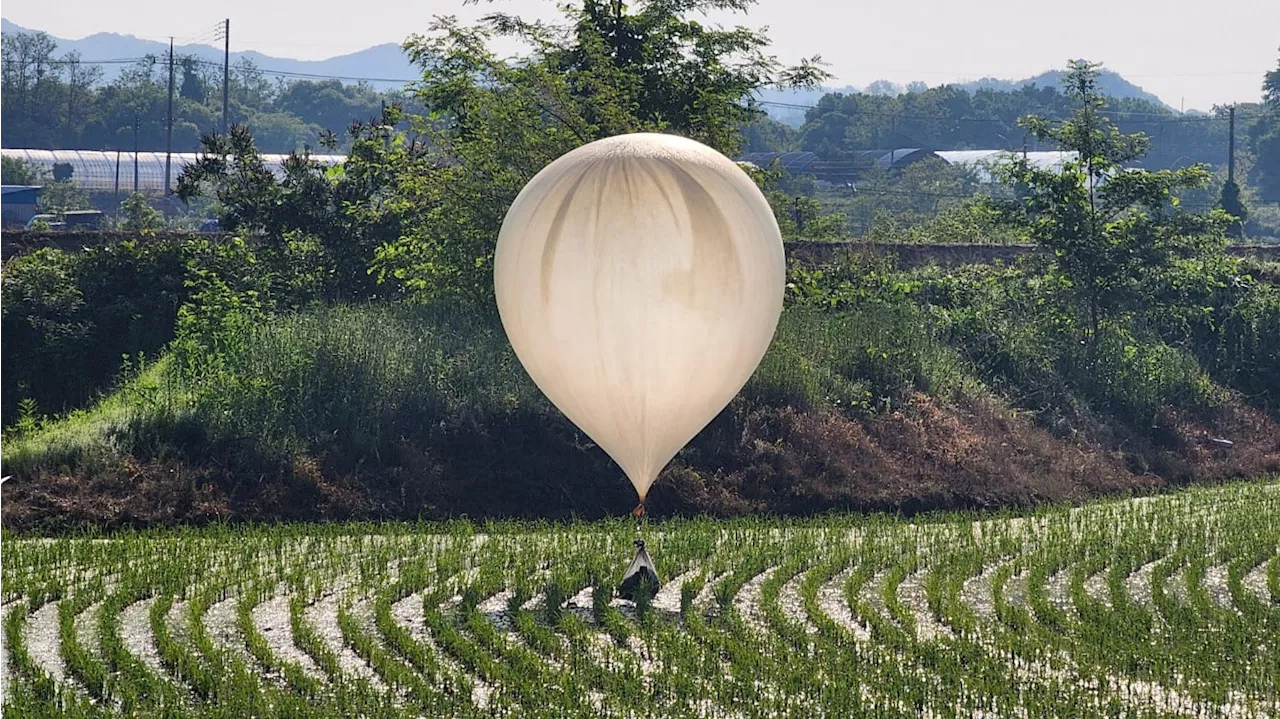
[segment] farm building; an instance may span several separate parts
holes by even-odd
[[[756,152],[747,154],[738,159],[739,162],[748,162],[764,169],[770,169],[776,161],[778,169],[791,174],[804,174],[811,173],[815,164],[821,162],[815,152]]]
[[[938,151],[934,154],[948,163],[965,167],[975,171],[980,182],[994,182],[993,171],[996,166],[1003,164],[1023,155],[1032,166],[1042,169],[1060,170],[1064,162],[1074,160],[1077,156],[1076,152],[1050,151],[1016,152],[1004,150],[964,150],[960,151]]]
[[[42,188],[38,186],[5,185],[0,190],[0,223],[7,227],[15,225],[23,225],[37,213],[37,205]]]
[[[933,151],[921,148],[901,148],[890,150],[864,150],[852,152],[848,159],[825,160],[812,152],[766,152],[748,153],[738,160],[751,163],[762,168],[770,168],[776,160],[779,169],[790,174],[809,174],[820,180],[843,182],[856,180],[872,168],[901,169],[916,162],[930,158],[935,158],[974,170],[981,182],[993,182],[992,169],[997,165],[1025,153],[1002,150]],[[1060,168],[1063,162],[1075,158],[1075,153],[1055,151],[1025,152],[1026,158],[1035,166],[1043,168]]]
[[[920,148],[901,148],[890,150],[872,150],[855,153],[855,164],[862,163],[871,166],[892,169],[899,169],[916,162],[936,156],[934,152]]]
[[[5,158],[18,158],[42,170],[47,176],[52,177],[54,164],[69,163],[73,170],[70,180],[75,186],[90,192],[131,192],[135,186],[135,154],[130,152],[112,152],[85,150],[6,149],[0,150]],[[139,191],[158,194],[165,189],[166,154],[162,152],[138,152],[136,160],[136,186]],[[176,188],[178,177],[185,166],[194,162],[200,155],[196,153],[172,153],[170,165],[170,188]],[[278,176],[282,175],[282,164],[289,155],[279,154],[263,154],[262,158],[269,169]],[[345,161],[345,155],[311,155],[312,159],[328,166]]]
[[[778,169],[790,174],[809,174],[818,179],[836,182],[844,182],[857,179],[864,173],[874,168],[899,169],[918,161],[935,156],[934,152],[919,148],[900,148],[889,150],[865,150],[853,152],[851,158],[835,160],[823,160],[815,152],[765,152],[749,153],[739,158],[739,162],[749,162],[766,170],[777,162]]]

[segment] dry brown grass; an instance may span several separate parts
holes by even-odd
[[[649,509],[656,516],[707,514],[723,516],[753,513],[806,514],[837,510],[914,512],[958,508],[986,509],[1088,499],[1094,496],[1152,492],[1167,486],[1253,476],[1280,471],[1280,426],[1261,412],[1236,403],[1209,418],[1167,412],[1156,431],[1142,436],[1098,424],[1073,439],[1059,438],[989,398],[964,397],[946,406],[918,393],[902,410],[860,421],[830,413],[808,413],[787,409],[747,409],[737,403],[715,420],[667,470],[650,495]],[[89,476],[50,472],[5,482],[4,526],[19,530],[60,530],[87,525],[107,527],[236,521],[387,519],[459,516],[585,518],[622,515],[635,501],[629,484],[603,453],[560,425],[527,419],[506,427],[473,428],[443,446],[427,449],[406,446],[376,469],[333,465],[320,456],[285,460],[269,471],[237,472],[213,462],[193,463],[128,461]]]

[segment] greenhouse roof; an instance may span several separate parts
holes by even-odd
[[[5,158],[19,158],[42,170],[47,176],[52,177],[54,164],[67,163],[74,169],[70,180],[76,187],[93,192],[131,191],[134,185],[134,153],[84,150],[47,150],[6,148],[0,151]],[[137,157],[137,170],[138,190],[146,192],[159,192],[165,190],[165,152],[138,152]],[[197,153],[172,153],[170,167],[170,188],[176,188],[178,177],[184,167],[195,162],[201,155]],[[262,154],[264,164],[278,177],[283,175],[282,165],[288,154]],[[338,164],[345,160],[345,155],[310,155],[311,159],[327,165]]]
[[[1030,165],[1039,169],[1061,170],[1062,163],[1076,159],[1078,153],[1066,151],[1037,151],[1023,152],[1003,150],[965,150],[961,151],[936,151],[936,155],[951,164],[964,166],[975,170],[983,181],[990,181],[992,177],[992,169],[998,165],[1006,163],[1018,157],[1024,156]]]
[[[770,168],[775,160],[779,163],[780,169],[793,173],[802,173],[811,168],[818,160],[818,156],[812,152],[756,152],[747,154],[741,157],[740,161],[749,162],[763,168]]]

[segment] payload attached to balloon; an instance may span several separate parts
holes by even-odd
[[[505,331],[520,362],[547,398],[618,463],[634,486],[642,507],[652,483],[671,458],[727,405],[753,373],[772,339],[781,311],[785,282],[785,258],[779,230],[768,202],[750,177],[727,157],[701,143],[674,135],[637,133],[603,139],[575,149],[549,164],[522,189],[505,217],[495,252],[494,276],[497,304]]]

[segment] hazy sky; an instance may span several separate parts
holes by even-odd
[[[776,53],[783,61],[820,53],[840,84],[864,85],[879,78],[902,83],[921,79],[930,85],[989,76],[1014,79],[1062,66],[1075,56],[1101,62],[1176,107],[1208,109],[1215,103],[1258,100],[1263,72],[1276,67],[1280,35],[1280,0],[1079,0],[1068,3],[1015,0],[903,0],[853,3],[848,0],[763,0],[746,16],[717,16],[713,21],[768,27]],[[463,6],[460,0],[414,0],[364,5],[343,0],[224,0],[216,5],[154,0],[6,0],[2,15],[14,23],[74,39],[105,30],[162,40],[173,34],[183,43],[199,38],[225,17],[232,18],[232,50],[256,50],[273,55],[314,60],[349,53],[377,43],[402,41],[408,34],[425,30],[433,16],[453,14],[467,20],[497,9],[530,17],[554,17],[554,4],[548,0],[504,0],[480,6]]]

